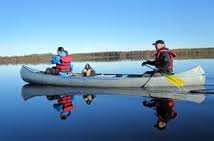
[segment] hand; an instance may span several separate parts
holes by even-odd
[[[147,64],[147,60],[146,62],[144,62],[143,61],[142,66],[145,66]]]

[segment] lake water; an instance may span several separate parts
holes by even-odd
[[[75,95],[69,98],[74,102],[66,120],[62,120],[60,117],[60,105],[57,109],[57,102],[59,102],[59,98],[66,98],[61,96],[50,97],[42,96],[32,97],[27,100],[23,98],[23,87],[26,83],[21,80],[19,72],[21,65],[10,65],[6,66],[0,66],[1,90],[0,108],[1,114],[0,119],[0,141],[13,141],[24,140],[28,141],[33,140],[57,141],[61,140],[88,141],[112,140],[133,141],[143,141],[162,140],[166,141],[181,140],[213,140],[214,136],[214,113],[213,109],[214,105],[214,95],[205,95],[205,100],[201,103],[178,100],[174,101],[174,112],[176,111],[177,115],[169,120],[166,128],[161,130],[153,126],[156,124],[159,117],[157,117],[155,107],[151,108],[143,106],[143,101],[149,101],[151,98],[139,96],[121,95],[96,95],[91,103],[87,104],[82,95]],[[109,73],[142,73],[149,69],[141,67],[141,61],[119,61],[117,62],[89,62],[96,72]],[[206,59],[202,60],[180,60],[175,62],[175,72],[183,71],[194,67],[200,65],[204,68],[207,77],[206,88],[214,89],[214,73],[213,68],[214,64],[214,60],[210,59]],[[86,62],[77,63],[74,63],[74,72],[80,72]],[[41,65],[29,65],[35,68],[41,69],[45,69],[48,65],[39,64]],[[53,93],[58,93],[58,91],[54,91]],[[26,93],[31,93],[31,90]]]

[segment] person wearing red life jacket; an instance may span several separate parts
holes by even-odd
[[[148,101],[143,101],[143,104],[145,107],[154,108],[156,112],[157,119],[157,123],[155,125],[156,128],[161,130],[166,128],[167,127],[167,123],[171,120],[176,118],[177,116],[177,112],[175,110],[174,105],[174,101],[172,99],[162,98],[153,98],[152,100]]]
[[[156,53],[154,54],[155,58],[155,60],[153,61],[148,60],[148,61],[142,63],[142,66],[147,65],[151,65],[155,66],[157,70],[155,71],[146,72],[145,75],[150,74],[159,76],[161,74],[172,74],[173,72],[173,60],[176,56],[176,54],[168,49],[169,48],[166,48],[165,42],[162,40],[158,40],[152,45],[154,45],[156,49]]]
[[[68,53],[63,47],[58,47],[57,51],[57,55],[53,56],[51,62],[51,63],[57,65],[51,68],[46,69],[45,73],[46,72],[48,74],[52,74],[57,75],[61,73],[66,73],[66,74],[70,72],[72,72],[71,61],[72,63],[72,58]]]
[[[63,72],[67,73],[72,71],[71,64],[70,66],[72,59],[71,55],[70,57],[67,51],[66,50],[65,51],[63,47],[59,47],[57,51],[57,53],[60,58],[60,63],[57,63],[55,68],[57,73]]]

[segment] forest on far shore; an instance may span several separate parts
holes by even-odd
[[[145,50],[147,51],[123,51],[105,52],[87,53],[71,54],[73,58],[73,61],[78,61],[76,62],[85,61],[108,61],[127,60],[139,60],[143,58],[148,59],[154,58],[153,57],[154,51],[150,50]],[[54,54],[34,54],[32,55],[20,56],[0,57],[0,65],[15,64],[36,64],[49,63],[51,58]],[[193,48],[191,49],[177,49],[171,50],[175,52],[176,52],[177,56],[175,59],[197,59],[210,58],[214,58],[214,48]]]

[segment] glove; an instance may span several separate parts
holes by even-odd
[[[142,66],[144,66],[149,62],[145,61],[147,62],[144,62],[143,61]]]

